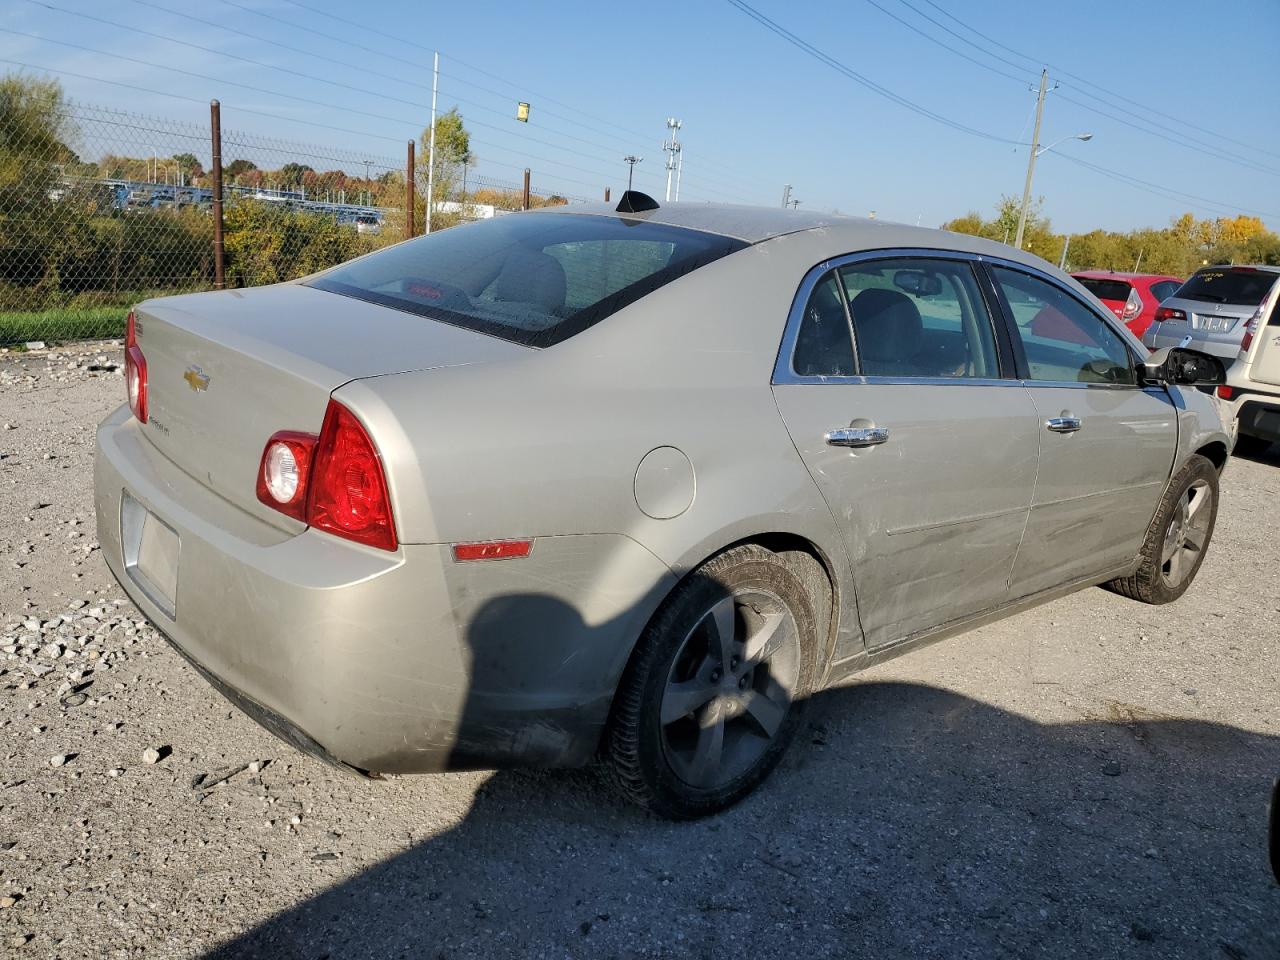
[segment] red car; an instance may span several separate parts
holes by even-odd
[[[1159,304],[1174,293],[1184,281],[1171,276],[1099,271],[1083,271],[1071,274],[1121,319],[1136,336],[1141,337],[1153,321]]]

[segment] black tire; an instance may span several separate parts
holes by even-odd
[[[1141,551],[1139,568],[1130,576],[1110,581],[1106,587],[1124,596],[1150,604],[1165,604],[1178,599],[1193,582],[1209,546],[1216,521],[1219,489],[1219,475],[1213,464],[1205,457],[1194,453],[1177,474],[1170,480],[1146,535]],[[1211,497],[1202,507],[1209,511],[1203,532],[1203,543],[1199,549],[1183,556],[1187,566],[1181,570],[1176,581],[1170,579],[1164,558],[1171,536],[1179,535],[1178,516],[1179,508],[1189,491],[1197,485]]]
[[[1271,448],[1272,441],[1244,434],[1239,434],[1232,455],[1254,458],[1263,456]]]
[[[801,721],[805,700],[814,687],[816,638],[814,602],[799,575],[776,554],[756,545],[743,545],[716,556],[691,573],[665,601],[644,632],[619,685],[606,738],[606,757],[612,781],[627,799],[666,819],[692,819],[716,813],[739,801],[765,779],[781,757]],[[766,595],[783,603],[793,620],[798,645],[787,641],[789,674],[793,687],[787,708],[773,736],[760,735],[761,745],[747,745],[762,752],[745,769],[712,786],[695,786],[683,779],[669,745],[670,719],[665,727],[662,721],[663,700],[692,638],[726,597]],[[730,606],[735,621],[743,631],[747,605]],[[771,662],[753,669],[764,671],[753,682],[770,682]],[[698,715],[690,712],[685,721],[698,720]],[[703,709],[719,708],[713,702]]]

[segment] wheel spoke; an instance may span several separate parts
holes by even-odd
[[[1162,566],[1169,564],[1175,553],[1181,548],[1181,538],[1171,533],[1166,535],[1165,541],[1163,545],[1161,558]]]
[[[713,779],[720,764],[724,742],[725,723],[723,712],[716,707],[704,718],[709,722],[700,729],[696,745],[689,766],[689,775],[691,783],[702,784]]]
[[[711,654],[719,657],[721,670],[725,673],[729,673],[736,625],[736,602],[734,597],[730,595],[717,602],[707,615],[713,623],[717,637],[717,647]]]
[[[1208,487],[1192,486],[1188,491],[1188,501],[1186,509],[1186,517],[1189,522],[1193,522],[1210,498]]]
[[[792,622],[788,615],[781,613],[774,613],[766,616],[760,628],[748,637],[744,645],[743,658],[740,673],[758,664],[767,662],[782,644],[790,638]]]
[[[1181,581],[1184,551],[1180,548],[1182,544],[1178,543],[1168,563],[1168,570],[1167,577],[1172,584],[1177,584]]]
[[[1207,530],[1194,527],[1188,527],[1184,534],[1185,548],[1200,552],[1204,547],[1206,539]]]
[[[709,702],[716,694],[716,687],[698,678],[668,685],[663,695],[660,718],[661,724],[665,726],[694,712]]]
[[[746,715],[752,718],[766,737],[773,738],[776,734],[787,712],[787,704],[779,703],[758,691],[752,691],[745,701]]]

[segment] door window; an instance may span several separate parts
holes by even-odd
[[[991,378],[1000,376],[993,330],[971,266],[967,262],[918,258],[896,258],[852,264],[839,269],[840,283],[847,297],[861,374],[869,376],[927,378]]]
[[[1165,281],[1157,281],[1151,285],[1151,293],[1157,301],[1162,301],[1173,295],[1181,285],[1178,281],[1167,280]]]
[[[992,272],[1010,307],[1028,363],[1030,378],[1034,380],[1136,385],[1137,379],[1131,356],[1121,337],[1102,318],[1056,285],[1021,272],[993,265]]]
[[[852,376],[855,372],[855,364],[848,320],[842,295],[837,282],[836,275],[833,271],[825,275],[815,286],[803,313],[792,360],[794,372],[801,376]]]

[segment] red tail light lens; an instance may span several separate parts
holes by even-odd
[[[306,521],[309,472],[318,438],[312,434],[290,431],[281,431],[272,436],[264,449],[257,480],[257,496],[260,501],[298,520]]]
[[[141,350],[137,343],[135,313],[131,311],[127,314],[126,329],[125,374],[127,398],[131,411],[138,421],[145,424],[148,418],[147,389],[147,371],[146,362]]]
[[[1256,333],[1258,324],[1256,314],[1247,324],[1242,338],[1241,349],[1242,354],[1249,351]]]
[[[126,348],[125,359],[125,374],[128,402],[133,415],[144,425],[148,419],[147,384],[147,368],[145,359],[139,347],[135,345]]]
[[[335,400],[330,400],[315,453],[310,475],[306,520],[314,527],[354,541],[387,550],[396,550],[397,543],[388,490],[380,458],[364,427],[352,413]]]
[[[1216,393],[1219,398],[1226,400],[1231,400],[1234,395],[1234,389],[1227,385],[1219,385],[1216,389]]]
[[[1156,322],[1161,322],[1177,320],[1186,321],[1186,315],[1184,311],[1172,308],[1159,307],[1156,312],[1155,318]]]

